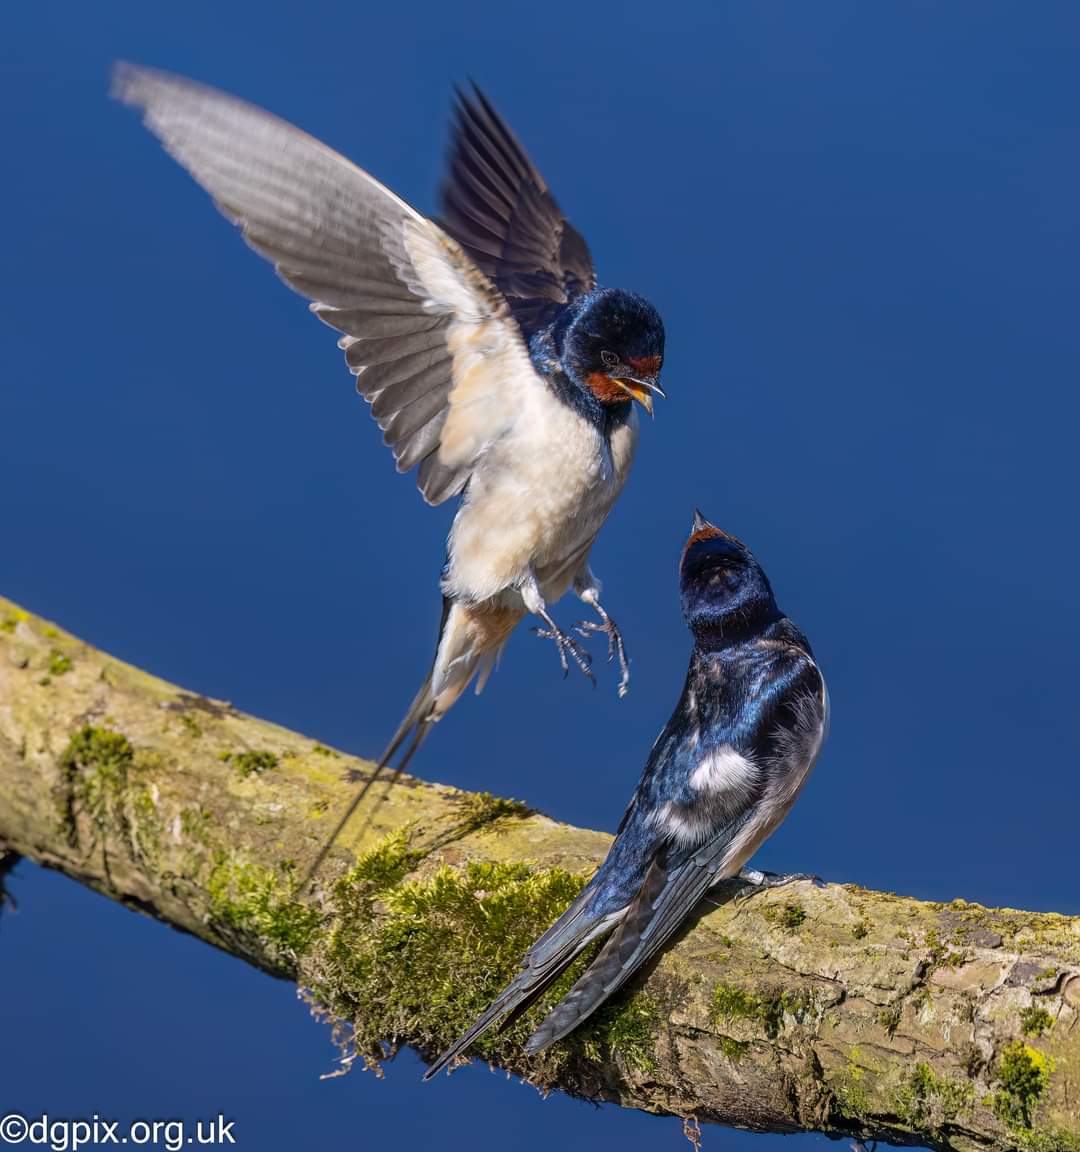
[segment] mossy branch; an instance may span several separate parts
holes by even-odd
[[[368,763],[154,678],[106,655],[0,598],[0,863],[23,854],[304,987],[315,1008],[329,1015],[346,1060],[373,1064],[404,1044],[432,1054],[473,1018],[511,973],[523,949],[564,908],[607,849],[609,836],[561,825],[518,804],[407,778],[352,826],[361,842],[343,846],[328,863],[317,893],[294,900],[294,879],[310,860]],[[520,1048],[533,1016],[483,1044],[480,1055],[539,1084],[640,1109],[770,1131],[806,1130],[942,1148],[1079,1152],[1080,1141],[1080,918],[917,901],[846,885],[797,885],[734,905],[720,890],[676,943],[632,989],[554,1051],[528,1061]]]

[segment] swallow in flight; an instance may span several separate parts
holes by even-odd
[[[775,886],[804,876],[773,877],[743,867],[757,848],[782,822],[816,761],[827,731],[827,691],[805,635],[778,607],[766,575],[747,547],[697,514],[680,562],[681,601],[695,643],[681,699],[657,740],[607,857],[573,904],[524,956],[518,975],[469,1029],[431,1065],[424,1079],[437,1075],[501,1018],[504,1028],[532,1004],[591,941],[612,933],[592,963],[528,1039],[525,1051],[536,1054],[565,1037],[611,996],[666,943],[713,884],[738,876],[754,888]]]
[[[349,160],[293,126],[229,95],[167,73],[121,64],[115,72],[114,95],[142,112],[144,122],[286,283],[310,300],[313,313],[341,334],[338,343],[402,473],[415,467],[422,497],[432,505],[460,496],[442,576],[442,619],[432,668],[375,769],[309,870],[310,877],[371,784],[408,739],[394,778],[474,678],[479,693],[511,631],[528,612],[539,618],[538,635],[553,640],[565,676],[571,662],[592,679],[590,656],[579,641],[558,627],[548,608],[571,589],[597,616],[576,626],[582,636],[602,632],[620,669],[619,695],[626,692],[630,671],[620,632],[600,601],[600,584],[589,567],[590,550],[627,478],[639,432],[635,401],[651,413],[664,355],[664,329],[658,310],[635,292],[599,287],[583,237],[565,220],[544,180],[510,130],[479,91],[459,95],[441,223],[426,218]]]

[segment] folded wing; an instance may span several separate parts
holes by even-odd
[[[755,848],[780,823],[818,755],[825,732],[827,705],[823,681],[811,659],[799,656],[788,670],[782,691],[759,717],[741,751],[760,768],[763,788],[737,791],[715,810],[725,812],[723,823],[698,848],[685,847],[669,841],[654,855],[639,892],[592,964],[530,1037],[525,1050],[536,1054],[565,1037],[624,985],[671,938],[713,884],[736,873]],[[632,810],[624,835],[629,834],[641,813]]]
[[[500,437],[523,407],[520,390],[542,387],[505,300],[454,240],[354,164],[302,131],[260,109],[218,91],[169,74],[122,65],[115,72],[114,94],[143,113],[144,122],[179,163],[211,194],[222,213],[241,228],[247,243],[273,263],[282,280],[308,298],[317,316],[343,334],[339,342],[402,473],[418,466],[418,485],[427,502],[436,504],[462,491],[485,448]]]

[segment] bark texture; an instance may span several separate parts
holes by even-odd
[[[508,978],[521,952],[575,894],[610,843],[608,835],[567,827],[514,803],[408,778],[381,800],[377,787],[312,892],[295,895],[295,881],[370,764],[155,678],[110,657],[0,598],[0,863],[24,855],[305,988],[313,1006],[329,1015],[346,1066],[357,1059],[371,1065],[405,1043],[431,1055],[462,1028]],[[719,890],[661,959],[629,991],[553,1052],[529,1061],[519,1047],[536,1012],[481,1047],[483,1057],[545,1086],[644,1110],[768,1131],[809,1130],[943,1148],[1079,1152],[1080,1135],[1080,918],[983,907],[965,902],[927,903],[847,885],[798,884],[736,903]],[[551,995],[575,979],[575,967]]]

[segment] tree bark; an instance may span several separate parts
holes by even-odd
[[[521,952],[571,898],[606,851],[610,836],[565,826],[519,805],[405,777],[389,794],[375,787],[313,888],[297,895],[296,881],[370,765],[211,699],[184,691],[106,655],[0,598],[0,862],[23,855],[304,987],[313,1006],[329,1017],[346,1066],[358,1058],[372,1066],[403,1043],[431,1055],[460,1030],[511,975]],[[658,1113],[778,1133],[803,1130],[943,1148],[1077,1152],[1080,1140],[1080,918],[914,900],[848,885],[799,883],[741,901],[719,888],[677,940],[631,990],[549,1054],[528,1060],[520,1050],[536,1012],[480,1047],[484,1057],[544,1086]]]

